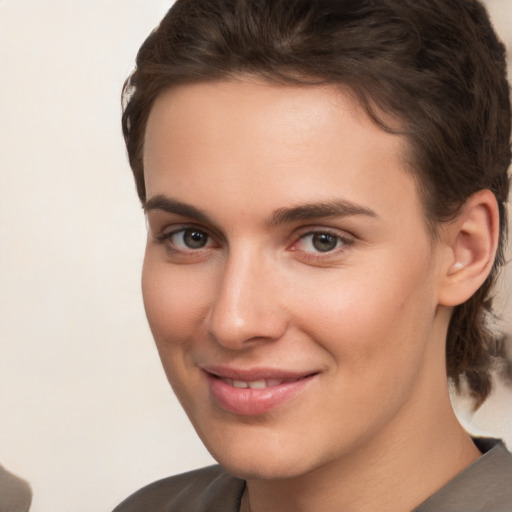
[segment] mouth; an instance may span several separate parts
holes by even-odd
[[[239,415],[248,416],[254,416],[264,414],[273,410],[291,400],[306,389],[311,382],[317,377],[318,372],[302,372],[298,373],[283,371],[257,369],[248,371],[236,370],[225,368],[209,368],[203,370],[207,378],[211,398],[215,405],[226,411]]]
[[[277,387],[285,384],[289,384],[308,377],[308,375],[302,377],[295,378],[279,379],[274,378],[253,380],[249,381],[233,379],[223,377],[213,376],[222,380],[226,384],[237,389],[249,389],[258,390]]]

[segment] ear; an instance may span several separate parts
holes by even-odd
[[[469,197],[463,206],[460,213],[454,221],[447,223],[441,227],[441,242],[447,250],[443,251],[442,266],[442,281],[439,293],[439,304],[446,306],[455,306],[461,304],[470,298],[483,283],[489,274],[494,263],[499,237],[499,211],[497,202],[493,193],[488,190],[481,190]]]

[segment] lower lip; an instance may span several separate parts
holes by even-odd
[[[219,378],[207,374],[208,381],[211,395],[216,402],[222,409],[235,414],[247,416],[254,416],[264,414],[273,410],[296,396],[312,381],[315,375],[310,376],[276,386],[260,389],[242,388],[244,389],[236,388],[226,383]]]

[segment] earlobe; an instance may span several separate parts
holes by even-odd
[[[443,262],[443,269],[442,284],[440,289],[439,304],[447,306],[456,306],[468,300],[478,289],[482,285],[492,269],[497,249],[499,234],[499,210],[494,194],[488,190],[481,190],[470,197],[463,206],[460,213],[455,220],[443,226],[443,242],[448,247],[447,255]]]

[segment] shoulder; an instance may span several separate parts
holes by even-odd
[[[148,510],[155,512],[238,512],[241,498],[245,485],[244,481],[234,477],[219,466],[211,466],[201,469],[192,471],[155,482],[139,490],[116,507],[113,512],[142,512]]]
[[[23,512],[29,510],[32,498],[32,492],[29,484],[25,481],[7,470],[0,465],[0,512]]]
[[[412,512],[437,512],[441,510],[445,512],[512,512],[512,456],[507,450],[503,443],[498,440],[485,438],[474,438],[473,440],[483,455]]]

